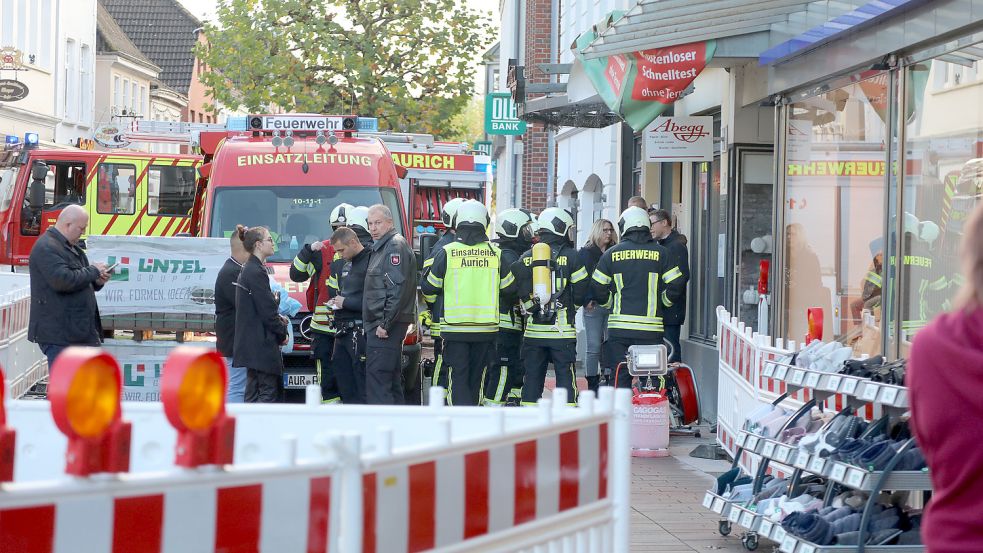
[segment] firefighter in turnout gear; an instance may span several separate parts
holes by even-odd
[[[667,250],[653,239],[650,232],[650,220],[645,210],[630,206],[622,214],[618,224],[621,240],[617,245],[605,251],[598,263],[591,280],[592,296],[609,307],[608,338],[604,345],[604,362],[608,371],[614,370],[625,359],[629,345],[662,345],[664,329],[661,312],[682,299],[684,281],[681,269],[670,262]],[[624,367],[615,376],[617,387],[630,387],[632,378]]]
[[[441,293],[436,293],[434,301],[426,301],[429,317],[424,315],[423,319],[430,318],[430,333],[433,340],[434,364],[434,371],[432,379],[433,384],[448,389],[447,371],[442,370],[442,355],[443,343],[440,323],[441,315],[439,311],[441,302]],[[460,206],[466,201],[462,198],[457,197],[450,200],[444,204],[441,213],[441,220],[445,227],[445,232],[434,245],[428,257],[422,264],[421,282],[425,282],[427,278],[435,256],[443,247],[455,241],[455,216]]]
[[[332,295],[331,288],[334,281],[331,265],[338,257],[329,240],[304,245],[295,257],[289,272],[291,281],[302,283],[311,280],[306,292],[307,304],[312,313],[310,324],[311,351],[315,362],[317,378],[321,388],[322,403],[339,403],[341,399],[334,373],[330,369],[330,360],[334,345],[334,328],[332,327],[330,310],[327,304]],[[344,225],[349,214],[355,207],[342,203],[334,208],[329,216],[332,229]]]
[[[485,393],[485,403],[500,405],[510,401],[520,401],[523,373],[520,357],[524,327],[524,320],[517,303],[501,301],[499,310],[500,316],[496,347],[498,362],[492,365],[486,378]],[[535,218],[529,213],[519,209],[508,209],[498,214],[496,224],[497,244],[500,249],[503,266],[510,267],[532,246],[532,226]]]
[[[490,221],[487,210],[479,201],[469,200],[460,205],[455,217],[456,240],[437,251],[422,287],[423,296],[430,302],[435,302],[437,293],[442,293],[442,304],[440,310],[441,335],[444,342],[442,355],[444,367],[448,374],[448,399],[451,405],[480,405],[483,394],[483,385],[487,370],[495,361],[495,345],[498,332],[500,296],[507,298],[514,295],[515,282],[508,266],[503,264],[499,248],[488,242],[487,229]]]
[[[522,255],[512,268],[522,309],[526,315],[524,339],[521,351],[522,364],[525,371],[522,389],[521,405],[534,405],[542,396],[549,362],[553,364],[557,387],[566,388],[569,403],[576,404],[577,392],[574,363],[576,359],[576,339],[575,318],[577,309],[583,302],[588,287],[588,275],[570,238],[570,232],[575,223],[570,213],[560,208],[547,208],[538,217],[536,226],[539,243]]]

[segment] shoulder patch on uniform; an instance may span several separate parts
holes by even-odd
[[[399,265],[401,261],[400,256],[399,254],[392,254],[390,257],[390,261],[391,265],[395,266]]]

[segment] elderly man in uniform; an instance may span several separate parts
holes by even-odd
[[[366,335],[366,399],[369,404],[403,404],[400,366],[403,340],[410,324],[416,320],[417,275],[416,258],[405,238],[396,231],[391,210],[382,204],[370,206],[368,217],[369,232],[374,240],[367,268],[363,293],[363,318]]]

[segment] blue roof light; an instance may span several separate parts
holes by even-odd
[[[24,138],[25,144],[30,146],[33,145],[37,145],[39,142],[39,137],[38,133],[32,133],[30,132],[25,134]]]

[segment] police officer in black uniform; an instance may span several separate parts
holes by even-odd
[[[331,238],[331,244],[340,256],[340,267],[334,268],[338,287],[328,306],[334,310],[334,325],[336,332],[332,362],[336,375],[343,402],[347,404],[362,404],[366,403],[365,382],[365,336],[362,317],[364,280],[371,251],[361,243],[353,229],[346,227],[341,227],[334,232]]]
[[[632,379],[626,368],[616,369],[624,359],[630,345],[654,345],[663,343],[662,311],[679,301],[684,290],[681,270],[669,261],[668,251],[651,236],[649,216],[644,209],[629,206],[622,214],[618,224],[621,240],[617,245],[605,251],[598,263],[591,280],[592,296],[609,307],[608,338],[604,345],[604,360],[606,373],[614,373],[617,387],[630,387]]]

